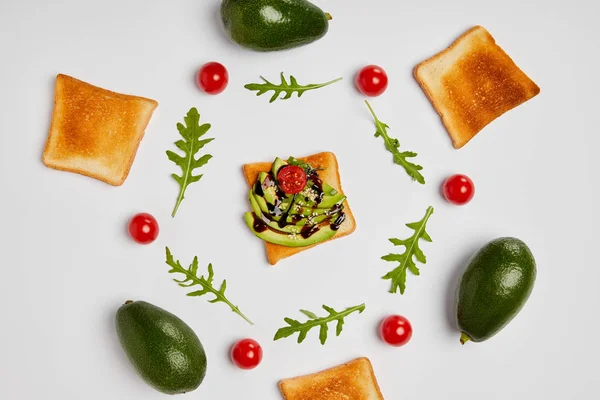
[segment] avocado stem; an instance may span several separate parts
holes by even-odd
[[[333,18],[331,14],[326,12],[325,15],[327,19],[328,20],[332,20]]]
[[[126,305],[133,303],[134,301],[131,300],[128,300],[123,304]]]
[[[461,333],[460,342],[463,345],[467,342],[471,340],[471,338],[467,335],[465,333]]]

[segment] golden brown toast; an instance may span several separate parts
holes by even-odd
[[[335,235],[329,240],[310,246],[293,248],[265,242],[268,261],[271,265],[275,265],[278,261],[323,243],[349,235],[356,229],[356,223],[347,201],[344,203],[346,218]],[[307,162],[315,168],[324,168],[317,172],[322,181],[327,183],[341,193],[344,194],[341,184],[337,159],[333,153],[329,152],[324,152],[299,159]],[[261,162],[259,163],[247,164],[243,166],[243,173],[250,188],[255,184],[260,172],[269,172],[272,166],[272,162]]]
[[[540,89],[513,61],[496,43],[493,37],[482,26],[476,26],[465,33],[447,49],[416,66],[414,70],[414,76],[441,117],[455,148],[461,148],[488,124],[505,113],[539,94]]]
[[[359,358],[346,364],[313,374],[280,381],[280,388],[285,400],[384,400],[373,371],[372,366],[368,358]]]
[[[128,174],[147,125],[158,103],[154,100],[112,92],[89,84],[68,76],[60,74],[56,78],[54,108],[50,130],[43,157],[44,164],[51,168],[77,173],[101,180],[115,186],[122,185]]]

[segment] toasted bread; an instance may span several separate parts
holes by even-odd
[[[368,358],[360,358],[350,362],[318,373],[284,380],[280,381],[280,389],[286,400],[384,400],[373,371],[372,366]]]
[[[54,108],[50,130],[43,157],[44,164],[50,168],[77,173],[101,180],[115,186],[122,185],[127,177],[147,125],[158,103],[151,99],[115,93],[89,84],[65,75],[59,74],[56,78]]]
[[[493,37],[482,26],[476,26],[465,33],[447,49],[416,66],[414,70],[414,76],[441,117],[455,148],[461,148],[486,126],[506,112],[518,106],[539,94],[540,89],[513,61],[496,43]]]
[[[275,265],[278,261],[328,241],[343,237],[352,233],[356,228],[356,224],[355,219],[346,201],[344,205],[346,216],[346,220],[343,222],[335,236],[328,240],[311,246],[293,248],[265,242],[268,261],[271,265]],[[324,168],[317,172],[322,181],[327,183],[341,193],[344,194],[341,184],[337,159],[333,153],[329,152],[324,152],[300,159],[307,162],[316,168]],[[260,163],[247,164],[243,166],[243,172],[250,188],[255,184],[260,172],[266,172],[270,171],[272,163],[268,162],[258,162]]]

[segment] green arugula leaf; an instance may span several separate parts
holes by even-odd
[[[186,154],[183,157],[171,151],[166,152],[168,158],[182,168],[182,175],[172,174],[172,176],[180,186],[180,189],[176,204],[172,213],[172,217],[175,217],[179,207],[185,196],[185,191],[190,184],[199,181],[203,175],[193,175],[194,170],[203,166],[213,157],[209,154],[204,155],[197,159],[195,157],[198,152],[207,144],[214,140],[214,138],[199,140],[210,129],[211,125],[207,124],[199,125],[200,116],[196,108],[192,108],[184,119],[185,125],[178,123],[177,128],[183,139],[175,142],[176,146]]]
[[[394,163],[404,167],[408,175],[421,184],[425,184],[425,178],[420,172],[423,168],[422,166],[412,163],[407,159],[416,157],[417,153],[406,151],[400,152],[399,148],[400,144],[399,140],[395,138],[390,138],[387,132],[389,126],[378,119],[368,101],[365,101],[374,119],[377,129],[374,137],[381,137],[383,138],[386,149],[393,154]]]
[[[419,247],[419,238],[432,243],[431,238],[426,231],[426,225],[434,210],[431,206],[427,209],[425,217],[421,221],[407,224],[405,225],[416,232],[409,238],[404,240],[396,239],[388,239],[396,246],[405,246],[405,252],[401,254],[389,254],[382,257],[383,260],[393,262],[399,262],[399,266],[385,275],[382,279],[390,279],[392,282],[390,293],[396,293],[399,286],[400,292],[403,295],[406,287],[406,272],[408,268],[414,275],[420,275],[420,272],[415,263],[413,256],[418,261],[424,264],[426,263],[426,257]]]
[[[307,175],[311,175],[316,172],[324,170],[324,169],[320,167],[316,168],[312,167],[309,163],[301,161],[291,156],[290,156],[287,161],[288,164],[293,166],[297,166],[301,168],[305,171]]]
[[[279,98],[279,96],[282,92],[286,95],[280,99],[285,100],[290,99],[293,93],[297,93],[300,98],[302,94],[307,91],[313,90],[327,86],[342,80],[341,77],[328,82],[319,84],[299,85],[295,77],[290,74],[290,83],[287,82],[283,72],[280,74],[281,80],[281,84],[277,85],[269,81],[262,76],[260,77],[265,83],[251,83],[244,86],[247,89],[251,91],[257,91],[257,96],[260,96],[265,93],[272,90],[275,91],[269,102],[272,103]]]
[[[284,318],[284,320],[289,326],[279,329],[274,336],[275,341],[280,339],[289,337],[295,333],[299,333],[298,339],[298,343],[302,343],[305,339],[309,331],[313,328],[319,326],[320,328],[319,338],[322,345],[326,342],[328,331],[328,323],[337,321],[336,332],[336,336],[340,335],[342,331],[344,323],[344,318],[350,314],[356,312],[362,313],[365,309],[365,303],[360,305],[348,308],[345,310],[338,312],[332,308],[325,305],[322,306],[324,310],[328,312],[329,315],[325,317],[319,317],[313,312],[306,310],[299,311],[310,319],[306,322],[302,323],[296,320],[289,318]]]
[[[171,267],[170,273],[182,273],[186,278],[181,280],[174,279],[180,286],[186,288],[199,285],[202,289],[186,294],[189,296],[201,296],[207,294],[212,294],[216,297],[208,302],[212,303],[223,302],[229,306],[231,310],[240,316],[249,323],[253,325],[253,322],[244,315],[237,306],[233,304],[227,299],[225,294],[226,286],[226,281],[224,279],[218,291],[213,285],[214,271],[211,263],[208,266],[208,277],[200,276],[197,275],[198,265],[198,259],[196,256],[188,269],[183,268],[179,261],[174,259],[168,247],[166,247],[166,264]]]

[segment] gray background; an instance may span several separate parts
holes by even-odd
[[[177,314],[194,328],[205,346],[209,360],[208,375],[200,389],[185,398],[224,399],[279,399],[277,380],[330,367],[359,356],[370,357],[386,399],[598,399],[598,284],[600,276],[597,259],[599,140],[598,3],[590,1],[449,1],[319,0],[318,4],[335,16],[325,39],[295,51],[266,54],[251,53],[227,41],[217,21],[218,1],[103,0],[91,2],[64,0],[0,2],[0,233],[2,256],[0,283],[0,399],[164,399],[139,379],[117,343],[113,320],[117,307],[127,299],[145,299]],[[359,226],[354,235],[304,253],[270,268],[262,245],[246,228],[241,217],[248,208],[241,164],[275,158],[331,150],[339,157],[342,181]],[[61,72],[109,89],[157,99],[160,104],[147,130],[127,182],[118,189],[85,177],[49,170],[40,162],[52,111],[54,78]],[[448,46],[456,37],[475,24],[484,25],[514,60],[543,89],[538,97],[497,120],[461,151],[454,150],[442,124],[411,75],[414,65]],[[452,302],[457,279],[469,255],[489,240],[509,234],[527,241],[538,261],[538,282],[527,306],[505,331],[487,343],[460,346],[452,318]],[[206,148],[215,157],[203,170],[203,181],[190,187],[176,220],[169,217],[179,188],[168,175],[178,169],[164,155],[178,137],[175,127],[192,105],[198,108],[216,140]],[[388,91],[371,103],[405,148],[418,152],[428,185],[414,184],[374,137],[374,123],[351,81],[356,71],[368,62],[382,65],[391,76]],[[405,296],[387,294],[389,283],[379,278],[394,266],[378,259],[393,249],[386,238],[410,236],[404,224],[421,219],[428,204],[436,207],[428,228],[435,242],[421,244],[428,258],[419,278],[409,274]],[[229,295],[257,324],[252,327],[221,304],[209,305],[205,298],[190,298],[171,280],[164,262],[165,244],[185,263],[198,254],[201,266],[213,262],[217,279],[228,278]],[[293,340],[271,341],[286,316],[301,318],[299,307],[317,311],[322,303],[341,308],[366,302],[366,313],[348,317],[344,333],[321,347],[314,331],[301,346]],[[262,75],[276,80],[281,71],[294,74],[301,83],[316,83],[343,76],[345,81],[297,99],[269,104],[266,97],[256,98],[242,87]],[[375,334],[378,322],[389,313],[402,313],[412,321],[415,333],[409,345],[398,350],[384,345]],[[477,184],[476,198],[465,208],[450,207],[439,195],[439,185],[448,174],[466,172]],[[207,97],[194,86],[194,73],[202,63],[221,60],[230,71],[230,86],[221,96]],[[251,372],[240,371],[228,361],[229,345],[246,335],[262,342],[265,354],[262,366]],[[128,217],[141,210],[155,214],[162,227],[160,238],[146,248],[133,243],[124,232]]]

